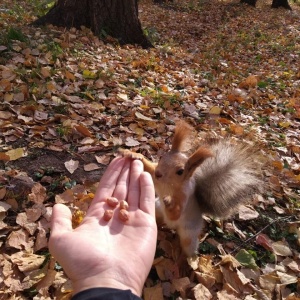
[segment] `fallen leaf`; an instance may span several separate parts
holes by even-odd
[[[247,206],[243,205],[242,204],[239,208],[238,213],[240,221],[241,220],[250,220],[255,219],[259,217],[259,213],[252,207]]]
[[[240,262],[242,266],[255,269],[258,269],[258,267],[253,256],[247,251],[245,249],[241,249],[235,256],[235,258]]]
[[[163,290],[161,285],[160,283],[152,287],[145,287],[143,290],[143,299],[146,300],[164,300],[163,294]]]
[[[139,112],[135,112],[135,116],[139,119],[146,121],[152,121],[154,120],[150,118],[145,116]]]
[[[79,166],[79,161],[75,161],[72,159],[64,163],[65,166],[68,171],[72,174],[74,173]]]
[[[11,161],[19,159],[19,158],[27,156],[27,154],[23,148],[15,148],[17,149],[13,149],[6,152],[5,154],[8,155]]]
[[[208,288],[203,285],[203,284],[200,283],[193,287],[192,291],[196,300],[208,300],[213,298],[213,297]]]
[[[273,242],[272,245],[273,251],[276,255],[283,256],[291,256],[292,254],[292,252],[290,248],[288,243],[283,241],[279,241],[277,242]]]
[[[214,106],[209,110],[209,114],[214,115],[220,115],[222,111],[222,108],[217,106]]]
[[[125,145],[129,147],[134,147],[139,145],[140,143],[138,141],[131,137],[127,137],[126,140]]]
[[[100,169],[100,166],[94,163],[92,163],[84,165],[84,170],[88,172],[91,171],[95,170]]]

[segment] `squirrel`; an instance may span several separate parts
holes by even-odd
[[[163,155],[158,163],[153,163],[141,154],[122,149],[120,152],[122,156],[141,160],[144,166],[144,170],[150,173],[153,179],[156,193],[159,199],[156,203],[156,219],[163,218],[164,223],[171,229],[175,229],[180,239],[181,246],[185,254],[189,257],[197,253],[199,243],[198,238],[204,225],[203,214],[221,218],[227,218],[235,212],[239,204],[246,202],[253,195],[262,192],[262,181],[260,177],[261,165],[258,159],[257,151],[245,143],[234,144],[228,139],[205,138],[204,141],[199,141],[192,126],[184,121],[176,123],[175,133],[172,142],[171,150]]]

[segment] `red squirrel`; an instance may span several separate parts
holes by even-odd
[[[262,182],[260,178],[261,163],[256,162],[257,155],[253,148],[243,143],[234,144],[226,139],[214,139],[208,138],[201,142],[197,139],[194,129],[184,121],[180,121],[176,126],[172,143],[171,150],[162,156],[158,163],[151,162],[141,154],[125,150],[120,150],[123,156],[141,160],[144,165],[144,170],[150,173],[153,179],[156,193],[159,199],[156,206],[156,218],[162,217],[168,227],[177,231],[183,250],[187,256],[192,256],[197,252],[198,244],[198,237],[203,227],[203,214],[224,218],[228,217],[236,210],[237,206],[262,190]]]

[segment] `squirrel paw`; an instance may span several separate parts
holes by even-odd
[[[119,149],[117,153],[123,157],[133,159],[143,160],[144,156],[143,155],[139,153],[133,152],[127,149]]]
[[[174,221],[178,219],[181,215],[181,207],[179,204],[172,200],[171,196],[165,196],[162,200],[165,206],[165,212],[168,219]]]

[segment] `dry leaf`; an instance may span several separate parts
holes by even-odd
[[[92,163],[84,165],[84,170],[88,172],[91,171],[95,170],[100,169],[100,166],[94,163]]]
[[[0,214],[2,212],[6,212],[10,207],[11,209],[11,205],[10,205],[5,202],[0,201]]]
[[[198,300],[208,300],[213,298],[213,297],[208,288],[206,288],[203,284],[200,283],[195,286],[192,290],[194,294],[195,299]]]
[[[222,111],[222,108],[217,106],[214,106],[209,110],[209,114],[214,115],[220,115]]]
[[[39,183],[35,183],[33,187],[32,188],[31,192],[28,196],[28,199],[33,202],[39,204],[43,203],[46,199],[46,188],[44,187]]]
[[[277,242],[273,242],[272,245],[273,251],[276,255],[285,256],[291,256],[292,254],[292,252],[290,248],[288,243],[283,241],[279,241]]]
[[[95,155],[95,157],[98,163],[105,165],[108,165],[111,159],[111,156],[109,155],[105,155],[99,156]]]
[[[243,205],[240,205],[238,212],[240,221],[241,220],[250,220],[255,219],[259,217],[259,213],[252,207],[247,206]]]
[[[27,154],[23,148],[15,148],[17,149],[13,149],[6,152],[5,154],[8,155],[10,160],[13,161],[11,160],[16,160],[22,157],[28,156],[27,155]]]
[[[147,288],[146,286],[143,290],[143,299],[146,300],[164,300],[163,294],[163,290],[161,284],[157,284],[157,285]]]
[[[139,145],[140,143],[138,141],[131,137],[127,137],[126,140],[125,145],[129,147],[134,147]]]
[[[75,161],[72,159],[64,163],[65,166],[68,171],[72,174],[74,173],[79,166],[79,161]]]
[[[146,121],[154,121],[150,118],[145,116],[139,112],[135,112],[135,116],[139,119]]]

